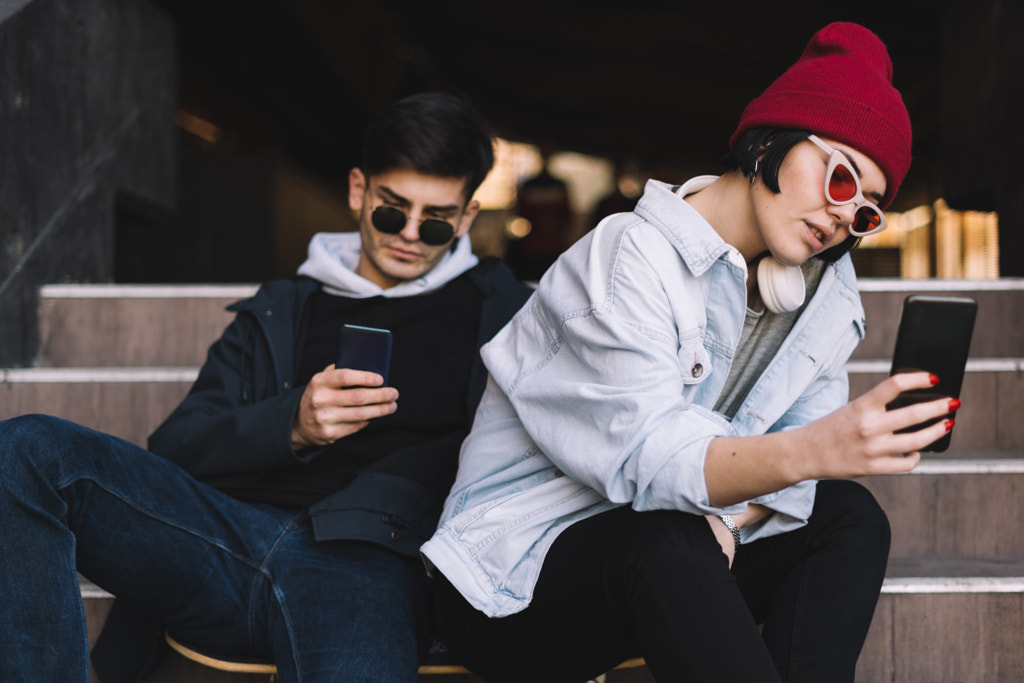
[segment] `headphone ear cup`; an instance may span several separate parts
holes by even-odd
[[[767,309],[775,313],[783,313],[795,311],[805,302],[806,290],[802,272],[799,267],[788,267],[780,263],[770,256],[765,256],[758,264],[757,276],[760,295]]]

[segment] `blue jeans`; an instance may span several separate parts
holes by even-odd
[[[274,659],[281,681],[415,681],[418,662],[428,643],[425,580],[419,558],[404,557],[370,544],[341,541],[314,543],[307,513],[244,503],[198,482],[176,465],[124,441],[57,418],[30,415],[0,423],[0,681],[88,681],[88,652],[85,619],[75,570],[117,596],[133,600],[183,640],[217,652]]]

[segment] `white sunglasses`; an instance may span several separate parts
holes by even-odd
[[[807,139],[829,155],[828,167],[824,183],[824,189],[827,200],[834,205],[855,204],[855,216],[848,228],[851,235],[862,237],[881,232],[887,228],[887,222],[883,212],[874,204],[865,199],[855,169],[843,153],[820,140],[816,135],[810,135]]]

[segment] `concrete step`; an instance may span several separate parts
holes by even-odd
[[[45,367],[162,366],[199,366],[204,362],[209,345],[217,339],[234,316],[224,309],[230,303],[252,295],[256,285],[102,285],[46,285],[40,290],[40,351],[38,364]]]
[[[867,328],[865,338],[854,352],[853,359],[888,359],[892,355],[902,302],[907,295],[922,294],[936,296],[965,296],[973,298],[978,302],[978,311],[970,356],[980,358],[1019,357],[1024,346],[1024,278],[1003,278],[996,280],[927,280],[863,279],[858,282],[867,319]]]
[[[1020,415],[1020,406],[1024,405],[1024,357],[991,359],[977,358],[969,361],[961,392],[962,408],[957,412],[956,423],[952,437],[952,445],[961,449],[986,449],[1011,450],[1024,448],[1024,422]],[[866,392],[889,375],[890,361],[851,360],[847,366],[850,376],[850,397],[855,398]]]
[[[888,515],[892,534],[891,556],[905,558],[946,556],[977,560],[1008,557],[1024,557],[1024,534],[1020,533],[1019,520],[1024,517],[1024,464],[1023,451],[1017,451],[1012,458],[1006,453],[986,459],[934,458],[927,455],[912,473],[860,478],[859,482],[871,491]]]
[[[44,413],[58,416],[119,437],[144,447],[147,437],[177,406],[185,396],[197,376],[198,368],[130,368],[36,368],[0,370],[0,420],[30,413]]]
[[[256,285],[232,285],[47,285],[40,290],[40,365],[51,367],[198,365],[204,361],[206,350],[233,317],[223,309],[229,304],[254,293]],[[911,293],[972,297],[980,302],[976,330],[971,350],[972,358],[1017,357],[1024,348],[1024,279],[1006,278],[998,280],[910,280],[864,279],[859,282],[868,321],[866,337],[854,352],[854,359],[886,359],[891,356],[902,300]]]
[[[187,392],[198,373],[198,365],[191,367],[36,368],[0,370],[0,420],[29,412],[41,412],[58,415],[135,442],[156,427],[177,405]],[[1024,420],[1019,419],[1019,406],[1024,405],[1024,359],[979,359],[970,361],[961,396],[964,405],[958,413],[952,441],[954,449],[972,451],[1024,449]],[[889,371],[885,361],[850,361],[851,396],[856,397],[883,379]]]
[[[1024,680],[1024,649],[1021,642],[1024,631],[1024,557],[991,561],[967,560],[959,558],[905,558],[892,557],[874,619],[859,660],[856,679],[857,683],[1010,683]]]

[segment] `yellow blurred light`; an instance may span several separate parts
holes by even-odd
[[[506,232],[508,236],[513,239],[521,239],[529,235],[532,230],[532,225],[529,220],[521,216],[517,216],[508,221],[506,225]]]

